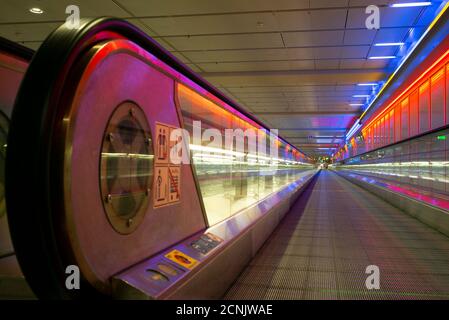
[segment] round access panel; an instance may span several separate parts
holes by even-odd
[[[100,180],[101,194],[103,198],[103,206],[109,221],[114,229],[121,234],[128,234],[134,231],[142,221],[149,204],[153,179],[153,165],[154,153],[149,124],[143,111],[135,102],[127,101],[121,104],[115,109],[108,122],[104,135],[100,163]]]

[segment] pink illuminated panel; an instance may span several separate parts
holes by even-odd
[[[429,85],[429,81],[427,81],[419,87],[419,133],[427,132],[430,128],[430,102]]]
[[[415,90],[410,96],[409,100],[410,114],[410,136],[414,136],[418,134],[419,132],[419,119],[418,115],[419,115],[418,111],[419,99],[418,94],[418,90]]]
[[[434,74],[431,78],[431,128],[433,129],[438,128],[444,126],[445,120],[445,103],[444,99],[445,91],[445,76],[444,67]]]
[[[401,140],[405,139],[409,137],[409,99],[407,98],[401,102]]]

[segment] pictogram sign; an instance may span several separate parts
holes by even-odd
[[[166,205],[171,205],[180,201],[181,193],[181,180],[182,170],[180,165],[171,163],[170,158],[171,149],[175,147],[177,143],[176,141],[170,141],[171,132],[176,129],[175,127],[160,123],[156,123],[155,157],[154,177],[153,188],[153,201],[154,207],[160,207]]]

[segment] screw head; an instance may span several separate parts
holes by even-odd
[[[107,203],[111,203],[112,201],[112,195],[110,194],[109,193],[106,197],[106,201]]]
[[[110,142],[113,142],[114,138],[114,134],[112,133],[108,133],[107,137]]]

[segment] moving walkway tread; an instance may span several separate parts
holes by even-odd
[[[449,238],[361,188],[330,171],[322,170],[318,177],[311,183],[280,224],[225,295],[224,299],[425,299],[449,299]],[[367,289],[365,282],[368,276],[365,269],[371,265],[379,266],[380,275],[380,289]]]

